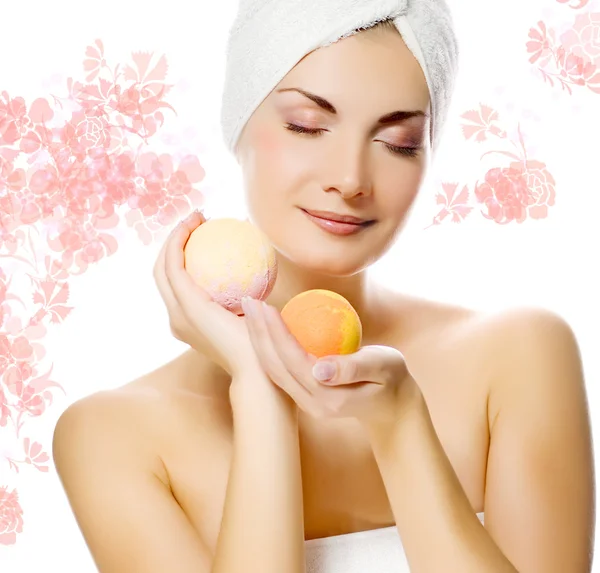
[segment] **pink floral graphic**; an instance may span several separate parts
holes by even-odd
[[[132,64],[110,68],[105,58],[103,42],[98,40],[86,50],[84,83],[68,78],[66,97],[41,97],[30,103],[23,98],[0,91],[0,432],[12,431],[12,454],[0,453],[0,463],[5,462],[16,475],[23,468],[45,473],[49,470],[48,436],[43,443],[22,435],[29,420],[43,415],[53,403],[55,392],[65,390],[52,376],[52,365],[45,364],[46,350],[43,341],[49,329],[67,319],[73,307],[68,304],[72,277],[86,272],[89,267],[116,253],[119,247],[115,232],[121,224],[132,228],[144,245],[150,245],[160,231],[203,204],[203,194],[195,187],[204,179],[205,171],[196,156],[160,155],[148,148],[151,139],[165,122],[164,109],[176,112],[164,99],[172,86],[166,84],[167,62],[164,55],[152,66],[152,53],[132,53]],[[6,484],[0,487],[0,544],[14,544],[23,529],[23,515],[16,488],[9,493]],[[14,284],[26,280],[29,292]]]
[[[588,4],[589,0],[557,0],[558,3],[564,4],[568,4],[570,8],[575,9],[580,9],[584,7]]]
[[[548,207],[554,205],[555,195],[555,182],[546,169],[544,164],[538,161],[512,162],[508,167],[490,169],[485,175],[484,181],[475,186],[474,193],[478,202],[483,204],[488,211],[482,214],[487,218],[502,224],[514,221],[521,223],[528,218],[539,219],[546,218],[548,214]]]
[[[527,160],[523,163],[511,164],[511,167],[518,165],[522,170],[526,188],[528,193],[528,203],[527,208],[529,217],[533,219],[540,219],[548,217],[548,208],[555,205],[556,191],[556,182],[544,163],[534,160]]]
[[[565,49],[587,61],[594,65],[596,69],[600,69],[600,13],[592,13],[588,12],[578,14],[575,19],[574,26],[561,35],[562,44]]]
[[[0,544],[7,545],[16,544],[17,533],[22,533],[23,529],[23,511],[19,503],[17,491],[13,490],[9,493],[6,487],[0,487]]]
[[[546,219],[556,200],[556,182],[543,161],[528,156],[524,139],[519,124],[516,135],[510,137],[499,122],[498,112],[489,106],[481,105],[478,110],[469,110],[461,116],[466,121],[462,126],[464,138],[480,144],[494,142],[511,145],[509,149],[491,149],[481,155],[481,159],[490,154],[498,154],[512,159],[508,165],[494,165],[485,172],[482,179],[472,184],[472,194],[468,185],[456,183],[442,183],[441,189],[436,195],[436,201],[441,207],[427,228],[449,221],[457,223],[462,221],[473,212],[477,211],[485,218],[498,224],[523,223],[528,220]],[[542,21],[529,31],[529,40],[526,45],[530,63],[535,64],[542,77],[552,87],[558,83],[562,89],[572,95],[573,86],[584,87],[595,93],[600,93],[600,12],[581,12],[576,15],[571,27],[560,34]],[[577,11],[588,5],[588,0],[572,3],[568,0],[556,0]]]
[[[452,222],[459,223],[472,211],[473,207],[468,204],[469,200],[469,190],[465,185],[457,195],[456,192],[458,185],[457,183],[442,183],[442,192],[436,195],[436,203],[442,205],[442,208],[434,218],[432,225],[440,224],[449,215]]]
[[[35,442],[31,443],[30,438],[25,438],[23,442],[23,448],[25,456],[24,460],[17,460],[7,457],[9,464],[14,471],[19,472],[18,464],[29,464],[40,472],[48,472],[49,467],[43,463],[50,461],[49,455],[42,450],[43,447],[41,443]]]
[[[586,87],[594,93],[600,93],[600,12],[583,12],[577,14],[573,23],[557,40],[557,31],[547,28],[543,21],[539,21],[536,28],[529,29],[529,39],[526,45],[527,51],[530,55],[529,61],[533,64],[537,64],[537,68],[544,80],[553,87],[557,81],[562,89],[572,94],[572,86]],[[577,6],[578,9],[584,6],[585,2]]]
[[[436,203],[441,206],[428,228],[446,221],[457,223],[461,222],[475,210],[485,218],[499,224],[522,223],[529,219],[544,219],[549,215],[549,208],[555,204],[556,186],[554,179],[542,161],[528,158],[525,143],[519,125],[517,129],[517,141],[513,141],[500,124],[498,111],[481,104],[479,109],[466,111],[461,117],[468,122],[461,125],[464,138],[480,144],[496,141],[511,144],[512,150],[492,149],[484,153],[481,158],[493,154],[501,155],[512,160],[508,166],[495,166],[487,170],[482,181],[475,181],[471,194],[468,185],[463,184],[458,194],[459,183],[441,183],[442,190],[436,194]]]

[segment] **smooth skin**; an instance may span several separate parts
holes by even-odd
[[[380,126],[378,118],[395,110],[429,112],[428,90],[421,69],[395,30],[383,27],[354,35],[304,57],[261,104],[245,127],[236,154],[242,170],[251,220],[267,234],[277,251],[280,275],[266,307],[251,317],[235,317],[208,299],[184,272],[181,253],[188,235],[204,218],[194,213],[170,235],[156,263],[155,278],[167,308],[173,334],[191,348],[167,364],[115,390],[98,392],[71,404],[61,416],[54,432],[53,458],[75,516],[101,573],[254,573],[304,572],[304,540],[397,525],[412,572],[582,573],[591,571],[595,517],[595,478],[589,414],[578,344],[567,322],[545,309],[523,308],[487,313],[409,296],[373,283],[365,270],[390,248],[408,215],[425,174],[430,153],[427,115]],[[385,424],[360,415],[343,417],[328,409],[309,410],[318,400],[299,399],[301,384],[312,384],[313,397],[322,393],[308,375],[307,357],[292,362],[293,342],[277,340],[277,313],[293,295],[312,288],[329,288],[348,298],[363,321],[363,345],[387,347],[393,368],[361,361],[365,379],[372,382],[385,370],[395,408],[385,407]],[[328,210],[377,220],[357,236],[335,237],[312,224],[301,208]],[[296,87],[327,99],[336,109],[328,111],[297,91],[277,91]],[[289,130],[289,124],[321,130],[314,135]],[[485,528],[474,516],[485,510]],[[401,375],[399,355],[410,373]],[[338,388],[349,388],[349,374]]]

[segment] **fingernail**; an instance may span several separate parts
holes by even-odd
[[[265,320],[270,323],[274,325],[274,322],[277,318],[276,313],[277,315],[277,310],[264,301],[261,302]]]
[[[276,318],[280,317],[280,314],[278,310],[275,306],[270,305],[266,302],[264,302],[263,301],[264,307],[268,315],[272,318]]]
[[[317,362],[313,367],[312,373],[315,378],[320,381],[324,381],[329,380],[333,378],[336,372],[336,367],[334,363],[325,361],[323,362]]]
[[[242,299],[242,301],[244,312],[247,316],[251,317],[255,316],[255,312],[253,303],[251,299],[252,298],[247,296]]]

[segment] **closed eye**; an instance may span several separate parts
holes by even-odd
[[[290,123],[287,123],[285,127],[290,131],[312,137],[320,136],[326,130],[321,128],[308,128],[298,125]],[[387,149],[394,154],[404,156],[415,157],[421,149],[421,147],[412,147],[408,146],[406,147],[394,146],[385,142],[382,142]]]

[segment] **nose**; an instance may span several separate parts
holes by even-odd
[[[324,158],[327,164],[329,176],[328,184],[323,188],[327,191],[337,191],[345,199],[350,199],[359,196],[366,196],[372,193],[372,185],[366,152],[358,143],[347,142],[343,145],[338,144],[334,150]]]

